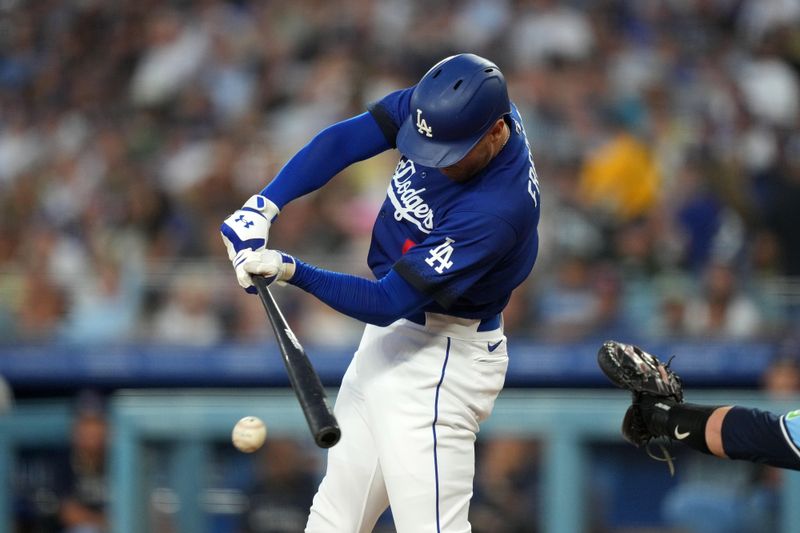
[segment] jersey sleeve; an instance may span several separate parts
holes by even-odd
[[[447,309],[466,291],[496,266],[516,242],[516,232],[508,222],[494,215],[478,212],[460,212],[449,214],[425,240],[409,249],[392,267],[411,285],[428,296]]]
[[[369,104],[368,110],[378,124],[387,142],[392,148],[396,148],[396,138],[401,125],[406,119],[409,114],[410,99],[413,92],[414,87],[411,87],[393,92],[378,101]]]

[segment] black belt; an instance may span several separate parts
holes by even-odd
[[[501,322],[501,314],[497,314],[493,316],[479,321],[477,332],[492,331],[500,328]],[[404,317],[408,320],[423,326],[426,324],[426,315],[423,311],[406,317]],[[458,316],[453,318],[459,318]]]

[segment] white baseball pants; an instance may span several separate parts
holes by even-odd
[[[471,531],[468,515],[474,472],[474,444],[480,422],[487,418],[504,383],[508,360],[505,338],[501,329],[478,333],[478,321],[428,314],[424,326],[402,319],[387,327],[367,326],[360,344],[344,376],[334,409],[342,431],[341,441],[329,450],[326,474],[313,501],[305,533],[370,533],[382,513],[390,504],[397,533],[467,533]]]

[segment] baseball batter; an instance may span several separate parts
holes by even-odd
[[[474,443],[480,422],[488,417],[505,378],[508,359],[501,314],[513,291],[530,273],[537,257],[540,192],[532,155],[518,111],[509,99],[505,79],[495,64],[471,53],[446,58],[431,68],[416,86],[394,92],[371,105],[367,112],[324,129],[290,160],[272,182],[224,221],[221,232],[241,286],[254,293],[250,274],[258,274],[302,288],[337,310],[367,323],[363,337],[344,378],[334,408],[343,433],[340,443],[328,452],[327,471],[311,507],[306,532],[369,532],[389,504],[399,533],[442,532],[470,532],[468,514],[474,471]],[[374,226],[368,262],[376,280],[323,270],[266,247],[269,226],[288,202],[320,187],[346,166],[396,147],[401,154]]]

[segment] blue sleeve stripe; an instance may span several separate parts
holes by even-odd
[[[392,148],[396,148],[396,140],[399,130],[399,126],[395,123],[390,114],[380,103],[374,103],[369,106],[368,109],[377,123],[387,141]]]

